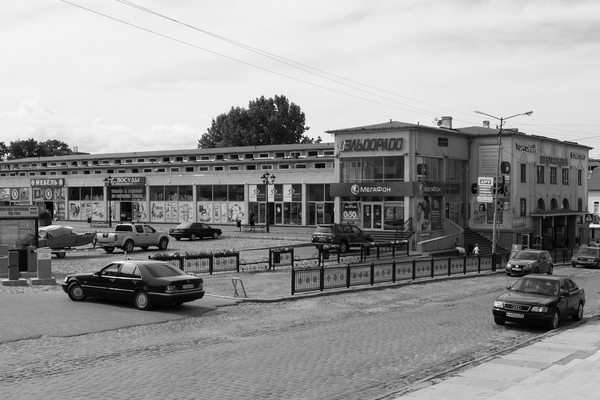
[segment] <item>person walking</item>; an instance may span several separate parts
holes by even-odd
[[[478,259],[479,255],[479,249],[478,244],[475,244],[475,246],[473,250],[473,259],[477,257]]]

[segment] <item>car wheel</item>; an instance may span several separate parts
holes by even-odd
[[[572,316],[572,320],[574,321],[578,321],[582,320],[584,311],[584,306],[582,302],[580,302],[576,313]]]
[[[494,320],[495,324],[500,325],[505,325],[505,321],[500,319],[501,318],[494,317]]]
[[[347,252],[349,247],[347,242],[343,241],[340,244],[340,250],[342,253],[346,253]]]
[[[81,301],[86,299],[87,297],[84,292],[83,289],[79,283],[72,283],[68,288],[67,292],[70,299],[74,301]]]
[[[159,242],[157,247],[161,250],[163,250],[167,249],[168,245],[168,239],[163,237],[164,238],[161,238]]]
[[[212,236],[214,238],[212,239],[217,239],[219,238],[219,234],[216,232],[214,232]]]
[[[128,252],[128,253],[133,251],[134,247],[134,242],[131,240],[127,240],[122,247],[123,251]]]
[[[138,290],[134,295],[134,303],[135,307],[141,310],[148,310],[152,308],[152,305],[148,296],[147,292],[142,290]]]
[[[115,248],[116,247],[104,247],[105,252],[110,253],[114,252]]]
[[[550,321],[548,326],[549,330],[553,330],[557,328],[558,328],[559,322],[559,313],[557,310],[553,312],[552,320]]]
[[[553,265],[551,264],[547,272],[548,275],[552,275],[553,273]]]
[[[188,239],[191,241],[193,241],[197,240],[197,236],[195,234],[191,234],[190,238]]]

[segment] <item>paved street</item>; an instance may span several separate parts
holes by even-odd
[[[366,291],[274,303],[247,303],[165,321],[151,321],[166,311],[162,309],[146,313],[129,310],[148,318],[147,325],[134,320],[131,327],[112,327],[108,321],[123,306],[115,304],[102,304],[107,321],[105,330],[95,328],[84,334],[74,329],[74,336],[45,336],[1,343],[0,397],[10,399],[112,399],[362,399],[393,398],[393,394],[411,383],[454,366],[471,361],[544,334],[543,330],[512,326],[496,327],[491,318],[490,304],[494,297],[516,278],[496,275],[468,279],[440,281],[372,291]],[[555,274],[569,273],[589,291],[587,313],[600,310],[596,287],[599,282],[597,271],[557,267]],[[85,304],[66,302],[64,308],[77,307]],[[73,326],[87,322],[74,320]]]

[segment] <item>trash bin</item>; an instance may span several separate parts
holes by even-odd
[[[92,220],[91,216],[90,218],[89,216],[87,219],[88,224],[91,224]]]

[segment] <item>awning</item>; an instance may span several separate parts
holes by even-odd
[[[581,212],[569,210],[548,210],[540,211],[542,210],[533,211],[530,215],[534,217],[546,217],[569,216],[583,216],[587,214],[585,212]]]

